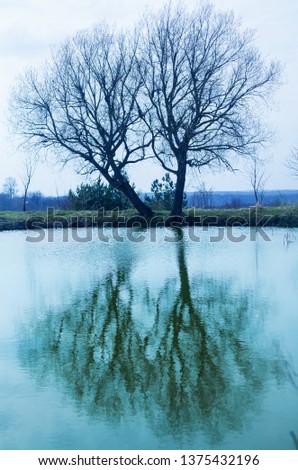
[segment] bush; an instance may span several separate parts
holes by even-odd
[[[128,199],[119,191],[114,188],[110,185],[106,185],[102,183],[100,177],[94,184],[82,184],[78,186],[75,192],[71,191],[69,193],[70,205],[72,210],[96,210],[102,208],[106,210],[111,210],[115,209],[124,210],[132,207]]]
[[[161,182],[156,179],[152,182],[151,187],[152,196],[145,196],[145,202],[154,210],[162,211],[163,210],[171,210],[173,205],[175,192],[175,184],[172,180],[169,173],[165,173],[165,174],[162,178]],[[186,207],[187,201],[185,192],[184,194],[183,207]]]

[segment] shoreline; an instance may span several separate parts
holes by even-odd
[[[31,230],[59,228],[98,227],[109,226],[113,227],[142,228],[153,228],[163,226],[181,227],[186,226],[216,226],[271,227],[298,228],[298,206],[285,206],[271,207],[253,206],[249,208],[229,209],[185,209],[183,217],[170,216],[170,212],[164,211],[156,212],[153,218],[145,219],[133,210],[119,212],[118,210],[104,212],[102,209],[98,211],[76,211],[47,209],[47,211],[23,212],[0,212],[0,231]]]

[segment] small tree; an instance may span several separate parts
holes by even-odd
[[[23,211],[26,211],[27,201],[28,191],[34,174],[36,169],[37,160],[30,155],[31,156],[26,156],[24,163],[24,173],[22,177],[23,189],[24,189],[23,204]]]
[[[155,210],[171,210],[173,204],[175,192],[175,184],[171,178],[170,174],[166,173],[162,178],[160,182],[157,178],[151,183],[151,192],[153,193],[153,197],[147,196],[145,199],[148,204]],[[187,202],[185,193],[184,195],[183,206],[185,206]]]
[[[154,180],[151,185],[151,190],[153,193],[153,198],[152,202],[155,209],[164,210],[170,210],[172,206],[173,202],[174,196],[175,185],[171,178],[169,173],[167,173],[162,177],[161,182],[157,179]]]
[[[122,210],[131,207],[130,201],[119,191],[118,191],[110,185],[106,185],[102,183],[101,179],[99,179],[92,184],[82,184],[78,186],[75,192],[71,191],[69,192],[69,196],[71,208],[78,210],[96,210],[102,208],[109,210],[117,209]]]
[[[293,149],[289,158],[287,159],[286,164],[286,165],[291,172],[295,177],[298,177],[298,148],[294,148],[296,149]]]
[[[91,210],[98,209],[103,206],[103,201],[105,192],[105,188],[103,184],[100,179],[93,184],[85,184],[83,183],[77,187],[75,191],[70,191],[69,194],[71,208],[77,210]]]
[[[3,186],[3,193],[7,195],[9,199],[9,200],[13,200],[16,197],[17,193],[18,192],[16,179],[13,177],[7,177]]]
[[[250,183],[252,187],[254,195],[255,203],[257,205],[262,203],[265,186],[269,176],[268,177],[267,170],[268,160],[255,155],[252,155],[249,160],[246,167],[245,171],[248,177]]]
[[[206,209],[213,207],[213,192],[212,188],[207,188],[205,182],[203,182],[205,181],[201,182],[198,188],[196,193],[194,193],[192,197],[191,204],[194,207],[198,207]]]

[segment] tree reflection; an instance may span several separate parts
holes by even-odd
[[[143,413],[157,435],[173,435],[178,439],[182,435],[202,430],[215,446],[228,431],[239,432],[250,414],[257,411],[261,403],[262,392],[270,379],[282,377],[282,372],[272,359],[273,351],[262,349],[254,339],[255,330],[252,326],[255,302],[252,293],[246,292],[235,294],[227,281],[199,276],[189,276],[185,241],[178,230],[180,239],[177,245],[177,281],[169,280],[161,287],[157,300],[152,296],[149,289],[134,285],[131,278],[134,267],[122,264],[94,289],[75,301],[72,305],[59,311],[50,311],[44,319],[34,322],[22,335],[20,342],[20,356],[24,366],[32,371],[39,383],[48,379],[51,374],[54,379],[76,403],[78,407],[93,416],[115,422]],[[141,328],[142,318],[135,313],[142,306],[154,313],[154,324]]]

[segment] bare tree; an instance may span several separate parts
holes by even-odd
[[[145,97],[149,102],[146,107],[145,120],[152,134],[154,154],[165,170],[176,175],[176,190],[172,214],[178,215],[182,213],[183,194],[188,167],[200,169],[203,165],[224,167],[232,170],[231,158],[235,155],[249,154],[255,151],[255,146],[265,139],[265,134],[261,129],[257,112],[260,108],[261,102],[266,100],[279,75],[280,70],[279,65],[273,62],[267,66],[262,60],[258,51],[253,45],[254,35],[249,31],[241,32],[238,23],[232,13],[220,13],[208,4],[189,13],[184,8],[174,7],[169,4],[158,14],[145,20],[141,54],[139,54],[139,68],[145,84]]]
[[[212,208],[214,203],[213,196],[213,190],[210,186],[208,189],[204,181],[201,181],[198,187],[196,192],[193,195],[191,199],[191,206],[196,207],[207,209]]]
[[[38,149],[53,149],[57,151],[60,159],[65,162],[75,161],[81,173],[99,172],[111,185],[125,194],[139,212],[144,216],[152,216],[152,211],[141,199],[130,182],[126,172],[128,165],[145,159],[144,149],[151,144],[139,114],[139,108],[136,100],[141,84],[141,79],[135,72],[134,66],[136,49],[136,43],[126,36],[111,32],[107,26],[101,25],[92,30],[83,32],[78,34],[53,53],[52,59],[41,75],[31,70],[23,75],[13,94],[12,101],[14,121],[18,131],[28,145]]]
[[[291,172],[295,177],[298,177],[298,148],[296,148],[292,150],[291,154],[286,163],[286,165]]]
[[[262,158],[256,155],[251,155],[249,160],[246,165],[245,173],[247,174],[248,178],[253,190],[256,205],[261,204],[262,202],[265,185],[269,177],[267,167],[268,163],[268,159]]]
[[[23,189],[24,189],[23,204],[23,211],[25,212],[26,210],[28,191],[34,174],[36,169],[37,160],[30,155],[31,156],[26,156],[24,163],[24,173],[22,177]]]
[[[7,177],[3,186],[3,192],[8,196],[9,200],[13,200],[16,196],[18,191],[17,188],[17,182],[15,178],[13,177]]]

